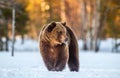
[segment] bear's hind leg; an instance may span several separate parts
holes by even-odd
[[[70,71],[79,71],[79,54],[77,49],[78,49],[76,46],[76,45],[72,46],[69,46],[69,56],[68,65],[70,69]]]
[[[70,61],[69,60],[68,64],[70,71],[74,71],[78,72],[79,70],[79,66],[78,62],[72,61],[74,62]]]

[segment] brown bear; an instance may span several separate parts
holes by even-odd
[[[39,38],[39,42],[40,52],[42,56],[44,62],[46,66],[49,71],[62,71],[65,67],[67,63],[68,63],[68,64],[70,71],[79,71],[79,60],[78,45],[77,40],[72,30],[67,26],[66,27],[66,23],[57,22],[53,22],[49,24],[44,26],[41,30]]]

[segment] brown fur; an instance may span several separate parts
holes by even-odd
[[[45,26],[44,26],[40,33],[40,47],[39,45],[40,49],[40,52],[43,58],[44,62],[46,66],[49,71],[62,71],[65,67],[68,62],[68,65],[70,69],[70,71],[79,71],[79,61],[78,46],[76,38],[74,34],[70,28],[66,26],[66,23],[57,22],[53,22],[49,24]]]

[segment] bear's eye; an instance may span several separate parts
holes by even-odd
[[[62,34],[62,31],[58,31],[58,34]]]

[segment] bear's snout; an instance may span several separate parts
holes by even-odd
[[[64,36],[66,37],[62,36],[60,39],[61,44],[62,43],[66,43],[68,41],[68,37]]]

